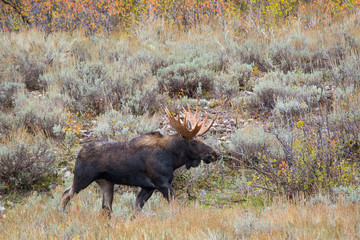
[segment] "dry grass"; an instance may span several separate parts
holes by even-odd
[[[60,188],[54,192],[52,197],[43,197],[35,194],[26,199],[23,204],[19,204],[6,213],[7,217],[0,222],[0,239],[357,239],[360,235],[360,203],[352,203],[340,198],[336,203],[309,203],[309,201],[296,201],[296,203],[285,200],[276,200],[266,208],[236,206],[219,209],[211,207],[206,208],[196,203],[187,204],[175,202],[169,205],[162,198],[159,194],[155,194],[140,214],[135,219],[131,219],[133,212],[133,203],[136,196],[131,193],[117,194],[115,198],[113,218],[109,219],[100,211],[100,201],[99,194],[92,188],[85,190],[73,199],[67,213],[63,214],[59,212],[59,205],[61,193]]]

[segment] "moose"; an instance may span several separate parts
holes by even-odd
[[[217,113],[209,125],[205,127],[208,116],[207,113],[204,121],[200,120],[197,106],[195,114],[192,113],[188,104],[188,109],[183,108],[184,122],[181,121],[179,111],[177,117],[166,108],[165,111],[166,115],[165,119],[176,132],[174,135],[163,135],[159,132],[150,132],[133,139],[127,142],[116,142],[94,141],[85,144],[78,154],[75,164],[73,181],[72,186],[65,190],[62,196],[62,211],[65,211],[66,206],[72,197],[79,192],[95,181],[100,187],[102,191],[102,209],[109,213],[112,213],[112,205],[114,190],[114,184],[119,184],[131,186],[136,186],[141,188],[135,202],[135,210],[140,211],[146,202],[152,195],[155,190],[159,190],[167,201],[175,197],[171,184],[174,170],[185,165],[187,169],[198,166],[202,160],[207,164],[218,160],[218,153],[212,148],[196,137],[205,134],[212,126],[216,119]]]

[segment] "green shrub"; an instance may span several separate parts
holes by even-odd
[[[232,81],[233,82],[237,82],[238,84],[239,89],[248,89],[249,87],[248,83],[250,79],[253,69],[253,64],[241,64],[238,62],[236,62],[228,68],[227,71]]]
[[[74,39],[69,49],[69,53],[75,58],[76,62],[82,62],[91,61],[93,60],[92,51],[96,45],[93,41],[90,41],[93,39],[84,39],[81,37]]]
[[[310,45],[305,36],[301,35],[300,36],[296,33],[290,33],[290,35],[284,39],[278,40],[270,44],[269,48],[270,50],[270,54],[273,66],[282,71],[286,73],[293,71],[299,71],[307,73],[312,73],[313,71],[324,70],[330,69],[330,59],[329,52],[326,47],[320,47],[313,49]]]
[[[214,83],[214,95],[221,99],[230,99],[234,97],[234,96],[238,96],[240,91],[239,87],[239,83],[234,79],[229,76],[228,74],[221,74],[221,75],[217,77],[216,81]]]
[[[226,54],[220,51],[212,52],[211,50],[210,52],[205,49],[202,49],[203,53],[193,59],[192,58],[192,63],[202,68],[203,68],[207,69],[211,71],[218,72],[224,71],[227,67],[229,59],[228,58]]]
[[[214,87],[216,95],[226,99],[230,99],[233,97],[238,95],[240,90],[248,90],[251,88],[250,81],[253,69],[253,64],[242,64],[239,62],[234,62],[227,68],[227,72],[222,72],[222,74],[218,77],[214,83]]]
[[[262,72],[269,72],[274,69],[274,67],[271,59],[268,52],[269,46],[265,44],[260,41],[256,41],[248,39],[243,44],[236,47],[235,50],[234,55],[239,62],[256,66],[257,69]]]
[[[17,90],[23,88],[25,85],[23,83],[13,82],[4,82],[0,83],[0,109],[12,108],[14,104],[15,92],[16,94]]]
[[[161,92],[166,92],[172,97],[186,96],[191,97],[196,97],[199,92],[198,89],[200,86],[202,95],[205,92],[212,92],[214,83],[214,73],[209,70],[200,68],[194,63],[180,63],[178,64],[173,64],[165,68],[158,70],[159,88]]]
[[[296,78],[298,74],[290,73],[286,74],[273,72],[265,75],[264,78],[258,80],[253,88],[254,95],[247,98],[247,103],[250,108],[256,108],[272,110],[276,106],[277,102],[296,101],[300,103],[304,103],[309,106],[314,106],[318,105],[321,99],[322,95],[322,90],[315,85],[311,85],[301,84],[301,80],[299,83],[293,82],[295,80],[289,80],[293,77],[300,80],[299,78]],[[310,81],[307,79],[303,79],[303,81]]]
[[[342,201],[345,202],[359,203],[360,201],[360,188],[356,186],[340,186],[338,187],[334,187],[332,190],[334,193],[338,198],[341,197],[343,198]]]
[[[231,140],[230,149],[233,154],[237,157],[241,158],[248,162],[258,162],[263,154],[265,154],[274,158],[283,156],[283,154],[280,147],[275,140],[275,136],[273,134],[265,132],[263,128],[259,126],[249,126],[245,128],[238,130],[232,135]]]
[[[106,51],[102,50],[100,53],[102,57],[101,58],[102,61],[107,62],[107,60],[111,62],[121,62],[126,61],[127,58],[130,54],[130,46],[129,41],[125,41],[128,39],[122,39],[120,40],[116,38],[115,40],[107,41],[102,45],[105,45],[101,48],[106,48]]]
[[[17,35],[7,35],[0,43],[0,48],[4,51],[0,56],[0,72],[2,72],[4,78],[9,80],[24,83],[28,90],[37,90],[42,89],[45,87],[44,83],[39,80],[40,76],[44,73],[46,69],[52,66],[57,67],[67,58],[67,52],[69,45],[64,36],[65,35],[53,35],[46,37],[44,33],[36,31],[30,31],[30,32]]]
[[[292,100],[286,101],[278,100],[273,110],[273,114],[274,113],[278,116],[283,116],[281,115],[290,116],[297,116],[304,112],[308,110],[308,105],[304,102],[300,102],[294,99]]]
[[[288,38],[288,39],[277,41],[273,43],[269,47],[271,54],[272,62],[277,68],[285,73],[290,72],[288,71],[293,71],[299,66],[298,62],[298,58],[295,56],[296,54],[295,46],[291,43],[291,38]]]
[[[19,128],[16,132],[12,132],[9,136],[3,138],[1,142],[0,151],[0,181],[4,183],[9,189],[20,188],[29,188],[35,182],[49,174],[53,174],[55,169],[56,157],[49,141],[45,137],[44,135],[37,133],[35,135],[31,135],[23,128]]]
[[[355,85],[355,89],[356,88],[360,87],[360,69],[359,56],[355,55],[349,55],[351,56],[347,56],[342,60],[340,60],[340,64],[336,66],[336,67],[332,69],[331,76],[333,80],[336,85],[344,88],[345,87],[349,85]]]
[[[350,97],[356,93],[355,89],[355,85],[348,85],[350,86],[345,86],[345,88],[340,87],[336,87],[334,90],[334,101],[336,102],[340,102],[345,101]]]
[[[99,61],[93,62],[84,62],[72,67],[64,69],[58,72],[45,74],[41,77],[49,86],[56,84],[61,86],[61,92],[69,98],[68,104],[72,109],[82,113],[88,112],[103,113],[108,109],[114,108],[118,109],[129,108],[133,114],[140,115],[148,111],[154,112],[158,107],[158,95],[155,90],[156,84],[154,79],[151,75],[149,67],[145,67],[136,64],[131,66],[127,63],[117,62],[106,64]]]
[[[119,112],[115,110],[111,110],[101,115],[97,118],[97,124],[93,131],[97,139],[106,140],[116,140],[127,141],[132,139],[142,134],[156,130],[159,124],[153,119],[149,119],[145,116],[136,116],[129,114],[124,114]]]
[[[53,131],[54,126],[59,125],[64,125],[66,117],[64,111],[66,102],[64,102],[66,98],[57,97],[49,98],[48,96],[37,93],[38,94],[31,94],[19,93],[15,100],[14,115],[9,125],[14,129],[22,126],[27,128],[33,131],[42,131],[49,136],[54,136]]]
[[[282,84],[280,80],[276,79],[272,80],[262,79],[262,81],[260,81],[255,85],[253,89],[254,95],[249,96],[246,100],[247,100],[247,105],[251,108],[273,109],[275,107],[277,98],[279,97],[282,98],[286,96],[287,94],[287,90]]]
[[[190,198],[199,197],[200,190],[204,189],[210,180],[209,179],[214,172],[214,164],[213,164],[209,165],[201,163],[198,167],[194,168],[187,169],[184,167],[177,169],[174,174],[174,180],[172,184],[173,187],[178,194],[182,193],[186,195],[183,197]]]
[[[115,105],[119,105],[121,99],[130,86],[127,80],[127,75],[124,75],[120,72],[115,75],[115,71],[114,66],[104,64],[100,62],[84,62],[70,68],[63,69],[58,72],[44,75],[43,79],[49,84],[59,83],[62,89],[61,92],[66,95],[72,100],[68,104],[75,110],[82,113],[89,111],[99,113],[104,112],[107,108],[113,104]]]
[[[127,64],[128,62],[129,66],[140,65],[148,63],[152,63],[153,59],[155,62],[156,60],[154,60],[154,56],[157,53],[154,53],[148,50],[142,49],[141,49],[132,54],[133,55],[128,56],[127,60]]]
[[[8,113],[9,112],[0,111],[0,134],[8,134],[14,127],[13,120],[14,122],[14,117],[13,115]]]
[[[155,86],[150,86],[146,87],[146,86],[141,90],[137,90],[131,94],[128,94],[122,101],[122,107],[125,112],[128,112],[134,115],[142,115],[148,113],[153,114],[159,110],[162,103],[163,103],[164,97],[158,93],[158,88]]]

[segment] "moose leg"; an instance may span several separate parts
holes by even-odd
[[[112,206],[114,191],[114,183],[111,182],[104,179],[100,179],[96,180],[96,182],[100,187],[102,191],[102,198],[103,196],[102,203],[102,209],[103,209],[110,213],[111,211],[112,213]]]
[[[64,212],[66,207],[66,206],[70,200],[73,196],[74,194],[72,185],[71,187],[65,190],[62,195],[62,199],[61,206],[62,206],[61,211]]]
[[[61,204],[62,208],[62,212],[66,212],[65,211],[66,206],[71,199],[74,195],[79,193],[80,191],[84,189],[90,184],[94,181],[93,180],[86,177],[81,179],[80,177],[75,174],[72,186],[64,191],[62,195],[62,200]]]
[[[140,211],[144,205],[147,200],[151,197],[155,189],[153,188],[142,188],[138,195],[136,199],[135,206],[136,211]]]
[[[167,198],[167,201],[173,200],[175,198],[175,194],[173,190],[171,185],[170,184],[166,184],[164,185],[160,187],[159,186],[159,190],[163,195],[166,200]]]

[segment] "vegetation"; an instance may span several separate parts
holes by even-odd
[[[86,191],[75,198],[70,210],[65,216],[56,209],[61,198],[60,191],[54,191],[51,198],[32,194],[22,206],[18,205],[8,213],[6,219],[0,226],[2,233],[2,238],[7,239],[21,238],[32,239],[56,238],[61,239],[147,239],[151,238],[164,239],[260,239],[264,238],[285,239],[289,237],[293,238],[306,239],[318,238],[323,239],[355,239],[360,235],[358,225],[360,216],[358,203],[352,202],[350,195],[331,200],[325,196],[319,195],[305,201],[303,197],[295,201],[288,201],[283,199],[273,200],[272,204],[264,209],[248,203],[246,208],[239,206],[221,208],[211,207],[205,208],[197,202],[184,205],[177,202],[167,205],[160,194],[155,194],[145,206],[141,215],[132,220],[134,194],[125,193],[116,197],[114,208],[114,216],[108,220],[107,215],[99,212],[101,201],[94,192]],[[357,191],[357,200],[359,200],[359,191]]]
[[[126,238],[224,239],[261,238],[354,238],[358,237],[359,207],[360,111],[360,36],[359,1],[305,1],[301,0],[203,1],[68,1],[0,0],[0,239],[29,238],[90,239],[115,238],[120,235]],[[222,154],[218,162],[187,171],[180,169],[175,174],[174,188],[178,201],[169,205],[157,194],[145,207],[144,211],[132,221],[134,196],[138,189],[123,186],[116,189],[113,218],[109,219],[101,214],[99,191],[93,186],[76,197],[65,216],[57,212],[65,182],[69,182],[76,156],[83,142],[92,140],[127,141],[148,131],[159,131],[164,134],[173,133],[164,120],[164,107],[175,110],[187,104],[213,114],[218,112],[218,119],[205,140]]]

